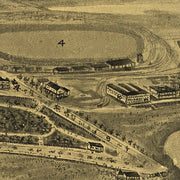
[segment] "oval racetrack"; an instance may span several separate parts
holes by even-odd
[[[113,58],[126,57],[130,55],[135,54],[136,56],[137,50],[137,45],[135,39],[129,35],[125,34],[112,32],[94,31],[33,31],[31,32],[18,32],[6,33],[0,34],[1,41],[0,42],[1,51],[12,55],[25,57],[32,58],[42,58],[44,59],[48,58],[55,59],[70,59],[74,58],[78,59],[87,58],[91,58],[95,59],[102,58]],[[63,47],[60,43],[58,46],[58,41],[64,40],[65,43]]]

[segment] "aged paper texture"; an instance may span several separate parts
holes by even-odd
[[[180,0],[32,0],[0,0],[0,180],[147,180],[180,180],[180,31]]]

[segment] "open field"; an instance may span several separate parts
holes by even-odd
[[[34,114],[30,112],[12,108],[0,107],[0,121],[1,119],[0,126],[0,132],[15,133],[24,133],[41,134],[48,133],[51,131],[51,127],[49,123],[42,117],[38,115]]]
[[[25,136],[21,135],[22,136],[12,135],[13,136],[5,135],[0,135],[0,142],[16,143],[26,144],[30,144],[37,145],[39,144],[39,138],[34,136],[30,136],[29,134],[29,136]]]
[[[78,75],[79,74],[65,75],[48,75],[43,77],[47,77],[50,81],[56,82],[60,85],[61,85],[70,89],[71,95],[68,97],[60,100],[60,103],[72,108],[72,109],[87,110],[107,111],[109,107],[109,114],[113,112],[110,109],[114,108],[113,111],[114,112],[117,109],[125,107],[120,103],[109,97],[106,93],[106,85],[109,83],[132,83],[140,87],[144,88],[143,86],[149,87],[149,86],[166,83],[168,82],[168,76],[161,76],[160,78],[154,77],[145,77],[137,76],[132,74],[132,75],[110,74],[110,73],[106,75],[104,74],[98,74],[94,75],[90,74],[88,75],[84,74]],[[97,108],[97,104],[102,104],[103,108]],[[43,76],[39,76],[40,79]]]
[[[86,64],[87,63],[94,62],[105,61],[112,58],[119,58],[126,57],[135,58],[137,53],[142,52],[144,44],[142,39],[140,35],[133,31],[131,27],[124,25],[112,26],[106,25],[100,26],[96,24],[79,24],[73,25],[74,24],[70,25],[30,25],[19,25],[15,26],[7,25],[3,25],[1,30],[2,34],[0,34],[1,39],[4,39],[4,44],[2,41],[0,56],[7,60],[11,60],[17,63],[29,63],[49,65],[61,64],[65,64],[69,65],[82,63]],[[63,39],[66,44],[64,46],[58,45],[58,42]],[[78,37],[84,37],[81,39]]]
[[[87,138],[94,140],[98,140],[97,138],[91,135],[87,132],[78,127],[71,123],[67,121],[67,120],[55,113],[51,110],[45,107],[43,107],[41,111],[41,113],[45,114],[46,115],[50,118],[50,120],[54,122],[54,124],[58,127],[60,127],[64,129],[70,131],[68,132],[72,132],[84,137]]]
[[[44,138],[44,145],[53,146],[69,147],[72,148],[70,147],[77,148],[85,148],[87,147],[87,143],[83,142],[71,137],[61,133],[57,131],[56,131],[51,135],[49,136]]]
[[[180,171],[174,166],[172,162],[164,153],[164,144],[168,136],[172,133],[176,131],[180,130],[180,124],[179,120],[180,116],[179,112],[180,104],[176,104],[174,105],[160,107],[156,110],[140,109],[136,109],[126,110],[123,109],[118,112],[111,114],[103,112],[95,113],[84,112],[84,116],[89,116],[89,121],[90,121],[108,132],[113,134],[123,140],[130,143],[133,146],[141,151],[145,152],[146,154],[159,162],[163,165],[168,167],[170,171],[170,175],[176,180],[180,177]],[[172,179],[169,176],[168,179]]]
[[[139,12],[135,13],[130,8],[123,14],[121,14],[119,7],[110,6],[118,11],[117,14],[96,14],[76,12],[47,11],[45,8],[58,5],[62,6],[87,5],[108,4],[119,4],[123,1],[116,0],[112,2],[105,0],[105,2],[92,0],[88,1],[80,0],[53,0],[52,2],[45,0],[17,0],[12,3],[12,1],[1,0],[2,6],[1,5],[0,21],[1,25],[0,32],[31,31],[56,31],[70,29],[71,31],[76,29],[76,26],[66,25],[62,27],[57,27],[63,24],[85,24],[79,30],[84,31],[86,27],[93,32],[95,24],[99,24],[95,27],[100,31],[107,31],[111,30],[122,33],[119,27],[123,25],[125,32],[131,32],[132,37],[138,42],[136,51],[143,51],[146,62],[142,66],[148,67],[151,74],[162,71],[166,72],[170,69],[172,74],[177,67],[180,61],[178,56],[177,41],[175,46],[173,39],[179,37],[176,30],[180,28],[179,0],[172,2],[168,0],[138,0],[134,2],[144,3]],[[110,75],[101,74],[93,79],[90,74],[88,78],[81,76],[81,80],[74,76],[68,76],[68,78],[56,77],[50,78],[67,86],[72,91],[72,95],[60,103],[74,107],[87,109],[96,108],[98,103],[102,101],[109,106],[101,108],[98,112],[84,111],[84,117],[89,117],[88,120],[112,134],[117,136],[125,141],[128,141],[139,150],[143,151],[164,165],[168,167],[170,174],[165,180],[180,180],[180,171],[175,167],[170,159],[164,155],[163,146],[168,136],[175,131],[179,130],[180,125],[179,122],[179,105],[174,105],[159,107],[155,110],[149,109],[144,109],[126,108],[122,107],[118,108],[119,104],[115,101],[110,101],[104,97],[104,87],[107,82],[103,79]],[[17,156],[13,161],[14,166],[11,163],[11,158],[1,158],[6,162],[10,161],[10,164],[2,164],[6,167],[2,170],[2,178],[8,178],[11,173],[14,179],[18,176],[19,179],[57,179],[63,175],[62,179],[83,179],[87,178],[98,179],[103,179],[100,172],[96,173],[96,166],[92,170],[80,167],[76,163],[71,166],[80,168],[76,171],[66,171],[60,168],[56,172],[56,168],[46,168],[50,166],[54,167],[54,161],[48,160],[47,166],[44,160],[37,160],[33,163],[27,158]],[[14,62],[19,63],[32,63],[32,60],[22,59],[13,57]],[[156,80],[149,79],[145,79],[145,84],[151,83],[156,84]],[[116,81],[120,75],[116,74],[109,80]],[[23,6],[32,11],[22,11]],[[111,13],[111,9],[107,8],[105,13]],[[22,161],[29,162],[24,165],[19,165]],[[51,58],[48,62],[57,65]],[[143,9],[143,7],[149,6],[149,2],[151,9]],[[76,176],[76,175],[83,171],[83,176]],[[133,77],[133,73],[127,80],[128,82]],[[13,7],[17,7],[14,11],[9,11]],[[163,10],[165,1],[168,3]],[[39,64],[47,61],[41,60]],[[38,11],[43,8],[45,11]],[[70,174],[75,174],[75,176],[70,176]],[[108,179],[113,179],[110,175]],[[76,58],[73,63],[77,62]],[[97,6],[101,8],[104,6]],[[110,26],[107,28],[107,24]]]
[[[116,58],[132,56],[137,54],[136,41],[130,36],[124,34],[118,33],[96,31],[38,31],[38,32],[35,31],[31,32],[26,32],[6,33],[0,34],[1,42],[0,40],[1,51],[12,55],[25,57],[37,59],[41,58],[48,59],[48,58],[55,59],[68,59],[76,59],[87,58],[98,59],[102,60],[104,57],[105,59],[112,58]],[[58,42],[63,39],[66,44],[64,46],[58,45]]]
[[[180,131],[178,131],[174,133],[169,136],[165,144],[164,149],[165,153],[173,160],[174,165],[176,165],[179,169],[180,167],[180,163],[179,165],[180,159],[180,153],[179,155],[180,147],[180,142],[176,140],[179,139],[180,139]]]
[[[107,180],[111,180],[115,179],[114,172],[113,170],[108,169],[92,165],[85,164],[73,162],[64,161],[60,161],[48,159],[39,158],[15,155],[0,154],[1,163],[0,170],[0,179],[13,179],[11,180],[23,179],[30,180],[28,179],[39,180],[49,179],[58,180],[92,180],[96,179]]]
[[[35,99],[27,97],[16,96],[0,95],[1,103],[6,103],[10,105],[10,106],[13,105],[18,105],[30,108],[34,108],[33,109],[37,107],[37,101],[36,103]]]

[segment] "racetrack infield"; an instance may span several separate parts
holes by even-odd
[[[0,35],[0,40],[1,39],[0,43],[1,51],[12,55],[38,59],[45,58],[43,59],[50,58],[56,59],[89,58],[97,59],[102,58],[112,58],[127,57],[133,54],[137,54],[137,47],[136,40],[130,36],[125,34],[109,32],[97,31],[36,31],[38,32],[32,31],[34,32],[25,32],[5,33]],[[65,43],[63,47],[57,43],[63,39]]]
[[[104,61],[111,58],[136,57],[137,52],[142,52],[144,46],[142,38],[129,27],[122,26],[106,26],[90,25],[86,25],[46,26],[38,26],[32,25],[32,27],[29,25],[21,25],[21,26],[6,28],[0,32],[0,36],[1,40],[0,45],[0,52],[3,59],[15,61],[21,63],[27,63],[30,61],[37,64],[39,62],[43,63],[54,62],[70,63],[85,62],[95,62]],[[64,40],[65,44],[64,46],[58,45],[59,40]]]

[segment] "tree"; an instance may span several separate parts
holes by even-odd
[[[14,89],[18,91],[19,91],[20,87],[20,85],[18,84],[14,86]]]
[[[99,124],[99,127],[102,128],[103,126],[103,124]]]
[[[126,152],[128,152],[129,148],[130,147],[126,146]]]
[[[108,133],[113,134],[114,130],[115,129],[112,129],[108,131],[110,132]]]
[[[144,148],[143,148],[140,150],[142,154],[143,152],[144,154]]]
[[[94,125],[98,124],[97,123],[97,120],[94,120]]]
[[[32,88],[35,84],[34,80],[32,79],[30,83],[30,84]]]
[[[136,147],[136,143],[133,143],[133,147],[135,148]]]
[[[132,144],[132,140],[130,140],[128,142],[130,146]]]
[[[89,119],[88,114],[85,119],[87,122]]]
[[[125,141],[126,140],[126,136],[125,135],[122,137],[122,141]]]

